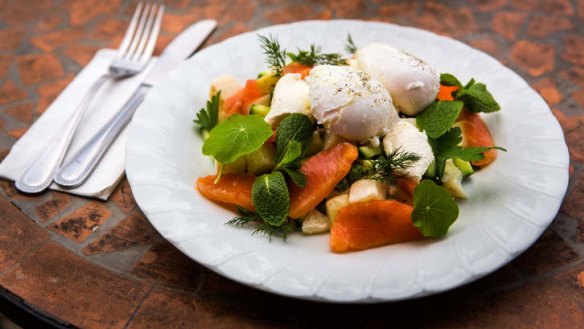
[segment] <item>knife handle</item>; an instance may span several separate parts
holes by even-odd
[[[137,108],[143,101],[146,94],[150,89],[151,85],[141,84],[116,115],[110,119],[102,129],[95,135],[64,165],[59,169],[54,179],[56,183],[64,187],[73,188],[79,186],[85,182],[110,146],[119,134],[131,119],[133,114]]]

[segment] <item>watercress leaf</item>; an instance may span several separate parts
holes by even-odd
[[[293,113],[288,116],[282,121],[277,129],[276,136],[276,164],[281,163],[284,156],[287,152],[287,149],[291,141],[297,141],[301,146],[301,151],[299,157],[305,154],[310,144],[313,132],[313,123],[307,116],[299,113]]]
[[[302,172],[288,168],[284,167],[286,168],[283,169],[286,173],[292,180],[294,184],[300,187],[304,187],[306,184],[306,177]]]
[[[208,138],[205,142],[202,150],[204,155],[213,156],[219,163],[226,164],[234,161],[241,156],[252,152],[260,148],[263,144],[272,134],[271,127],[260,116],[254,115],[242,116],[244,115],[233,115],[223,122],[219,124],[211,130]]]
[[[463,102],[459,101],[436,101],[421,113],[416,116],[416,120],[417,126],[426,131],[427,135],[432,138],[437,138],[447,132],[455,122],[463,106]]]
[[[412,213],[413,224],[418,227],[423,236],[428,237],[441,237],[447,234],[449,228],[456,220],[459,214],[458,206],[447,189],[437,185],[433,180],[423,180],[418,184],[414,190],[414,207]]]
[[[287,218],[290,206],[290,201],[288,189],[284,177],[280,171],[277,171],[272,173],[263,175],[257,178],[256,179],[252,187],[252,201],[256,210],[257,215],[259,215],[263,221],[272,226],[279,226],[285,222]]]
[[[453,75],[448,73],[444,73],[440,75],[440,84],[448,86],[455,86],[462,87],[462,85],[460,81]]]
[[[293,162],[301,156],[302,150],[302,146],[298,141],[294,140],[291,140],[285,150],[285,152],[281,160],[281,164],[285,165],[289,164]]]
[[[500,106],[495,100],[491,93],[487,89],[485,84],[481,83],[473,83],[473,84],[458,91],[456,95],[456,99],[462,100],[466,108],[475,113],[482,112],[488,113],[491,112],[495,112],[500,110]]]

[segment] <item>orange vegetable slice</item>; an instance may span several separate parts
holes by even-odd
[[[349,172],[352,164],[357,158],[358,154],[357,148],[353,145],[348,143],[341,143],[328,150],[322,151],[311,157],[301,166],[300,171],[306,176],[307,180],[305,187],[299,187],[291,183],[290,192],[290,217],[295,218],[300,218],[314,208],[332,192],[335,187]]]
[[[417,240],[423,237],[416,226],[414,226],[411,217],[413,207],[409,205],[393,200],[378,200],[351,204],[340,209],[331,228],[329,244],[330,248],[333,252],[341,253],[351,251],[361,250],[378,246]]]
[[[413,205],[413,196],[414,190],[419,183],[418,181],[415,181],[409,178],[401,177],[396,180],[396,184],[398,189],[398,195],[394,198],[409,205]]]
[[[292,62],[284,67],[283,72],[283,74],[293,73],[297,73],[300,74],[302,79],[303,79],[309,74],[312,67],[302,64],[296,62]]]
[[[251,191],[252,193],[252,186],[256,178],[253,174],[223,174],[217,184],[214,183],[217,176],[213,175],[199,178],[196,183],[197,190],[206,198],[210,200],[229,204],[238,205],[253,212],[255,209],[252,202]]]
[[[471,112],[465,109],[463,109],[459,117],[459,123],[460,121],[463,137],[463,147],[491,147],[496,145],[487,126],[479,114]],[[470,162],[475,166],[484,167],[496,160],[497,152],[494,148],[484,153],[485,159]]]
[[[232,96],[226,99],[223,106],[223,109],[227,115],[227,117],[237,113],[247,115],[251,104],[257,99],[263,96],[262,92],[257,86],[257,80],[247,80],[246,85],[240,90]]]
[[[452,86],[440,85],[439,91],[437,95],[437,100],[442,101],[452,101],[455,99],[452,95],[452,93],[456,91],[460,88],[456,86]]]

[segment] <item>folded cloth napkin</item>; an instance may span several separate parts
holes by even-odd
[[[59,129],[69,118],[93,83],[103,74],[107,72],[109,66],[116,54],[115,50],[103,49],[98,51],[92,60],[75,78],[17,142],[13,146],[5,159],[0,164],[0,177],[12,180],[16,180],[31,162],[59,131]],[[149,69],[157,59],[153,59],[142,73],[135,76],[118,81],[107,82],[96,95],[77,129],[65,158],[65,163],[119,110],[143,80]],[[87,181],[82,185],[73,189],[64,189],[53,183],[49,188],[77,195],[107,200],[123,176],[125,165],[125,149],[127,130],[126,128],[112,145]]]

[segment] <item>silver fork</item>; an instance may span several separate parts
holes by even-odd
[[[108,72],[96,80],[82,100],[72,115],[49,144],[44,147],[40,155],[31,162],[15,183],[18,190],[27,193],[37,193],[46,189],[52,182],[53,178],[65,155],[78,125],[94,97],[106,81],[118,80],[133,76],[142,71],[151,58],[158,36],[164,11],[164,6],[158,2],[145,2],[141,1],[138,4],[115,58],[110,65]]]

